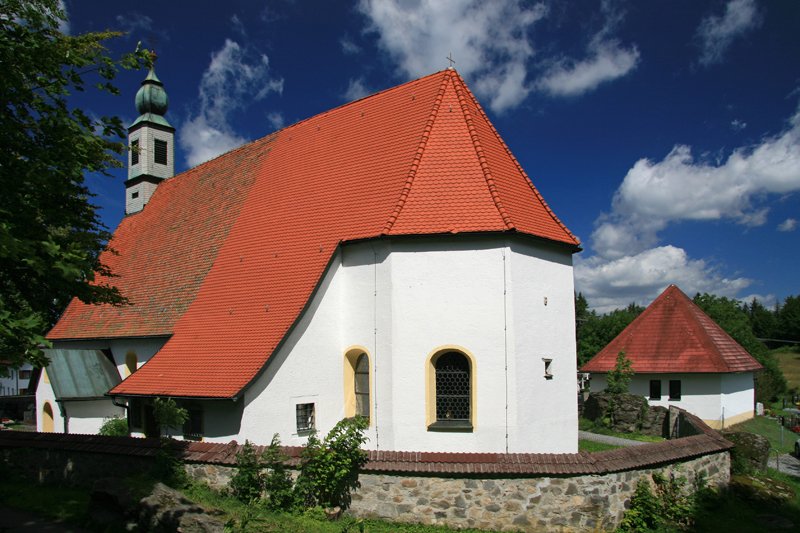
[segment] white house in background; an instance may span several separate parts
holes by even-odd
[[[617,356],[621,350],[631,362],[635,373],[629,388],[630,393],[644,395],[651,405],[680,407],[696,415],[713,428],[719,429],[754,417],[754,373],[763,368],[758,362],[697,306],[676,285],[670,285],[651,305],[600,352],[582,367],[581,371],[592,373],[591,390],[595,392],[605,390],[607,373],[615,367]]]
[[[17,396],[32,395],[35,391],[30,390],[30,382],[33,376],[34,367],[27,362],[18,368],[7,367],[8,376],[0,376],[0,396]]]
[[[369,418],[369,449],[459,452],[577,452],[577,424],[572,256],[580,244],[545,203],[456,71],[448,69],[317,115],[171,178],[160,171],[173,160],[173,132],[163,119],[167,97],[152,71],[136,99],[141,116],[131,128],[140,142],[126,192],[127,211],[103,260],[118,277],[111,280],[132,303],[125,307],[88,306],[74,300],[48,336],[54,343],[48,381],[39,386],[38,410],[52,412],[54,431],[95,431],[106,417],[126,412],[134,432],[153,432],[152,402],[155,397],[173,397],[189,410],[190,419],[177,436],[221,442],[233,439],[266,443],[278,432],[284,444],[302,445],[312,429],[326,432],[340,419],[358,414]],[[72,374],[102,375],[92,387],[73,387],[86,405],[58,390],[67,366]],[[106,400],[94,398],[106,386]]]

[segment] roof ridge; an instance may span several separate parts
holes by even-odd
[[[502,202],[487,161],[470,113],[466,106],[465,97],[461,88],[465,85],[463,80],[457,72],[453,72],[458,83],[454,82],[454,86],[468,129],[485,180],[494,203],[507,229],[516,229],[514,224],[510,216],[505,209]]]
[[[521,174],[524,176],[525,180],[546,211],[561,228],[579,245],[580,241],[565,225],[555,214],[538,190],[533,184],[532,181],[496,129],[481,105],[468,88],[466,89],[476,107],[503,148]]]
[[[422,137],[418,146],[407,177],[402,190],[393,210],[385,224],[381,234],[388,234],[397,220],[404,206],[409,194],[415,178],[426,146],[429,139],[433,124],[437,116],[445,91],[450,76],[449,71],[443,71],[445,72],[430,113],[422,133]]]

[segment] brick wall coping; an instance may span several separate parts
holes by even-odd
[[[368,461],[362,471],[372,473],[401,473],[417,475],[518,476],[573,475],[602,474],[651,467],[729,450],[734,446],[692,414],[681,412],[687,422],[697,430],[698,434],[666,441],[600,452],[558,453],[444,453],[430,452],[368,451]],[[111,437],[90,435],[0,431],[0,448],[41,448],[80,452],[149,457],[156,456],[160,447],[160,440],[156,438]],[[235,456],[244,447],[235,441],[224,443],[173,441],[173,445],[186,462],[225,465],[235,465]],[[283,447],[283,452],[290,458],[288,463],[293,466],[298,465],[301,447]],[[257,453],[263,452],[267,446],[253,446]]]

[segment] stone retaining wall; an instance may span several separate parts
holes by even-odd
[[[686,477],[690,488],[699,474],[712,485],[727,485],[729,478],[730,459],[727,451],[673,464],[664,468],[645,469],[596,475],[585,475],[569,477],[543,477],[502,479],[452,478],[366,474],[360,475],[361,488],[354,494],[350,513],[363,517],[378,517],[395,521],[510,531],[522,530],[549,531],[584,531],[613,530],[619,523],[639,479],[647,478],[654,472]]]
[[[558,454],[472,454],[369,451],[369,460],[360,474],[361,488],[354,494],[349,512],[355,516],[383,518],[394,521],[502,530],[592,531],[613,529],[619,522],[639,480],[649,478],[654,472],[685,477],[689,491],[700,476],[710,485],[726,485],[729,479],[731,443],[690,414],[676,410],[671,416],[676,434],[688,436],[662,442],[596,453]],[[119,476],[148,468],[160,450],[159,439],[10,432],[2,430],[0,437],[0,467],[24,473],[34,479],[85,485],[98,477]],[[215,488],[227,487],[235,468],[235,457],[242,447],[235,442],[227,443],[175,442],[174,446],[185,462],[188,475]],[[283,450],[290,458],[288,465],[296,468],[301,449],[288,447]],[[256,454],[265,447],[256,446]]]

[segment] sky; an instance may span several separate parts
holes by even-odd
[[[449,67],[449,55],[503,138],[555,213],[582,242],[583,251],[574,256],[576,288],[596,311],[605,312],[634,303],[647,306],[668,284],[676,284],[688,295],[705,292],[748,301],[755,297],[769,306],[798,293],[800,245],[800,2],[785,0],[520,1],[516,0],[266,0],[109,2],[105,0],[61,0],[70,19],[62,30],[72,34],[116,28],[127,33],[108,44],[112,56],[135,49],[137,43],[157,51],[156,71],[171,98],[167,118],[176,128],[176,173],[291,124],[347,102]],[[145,72],[123,72],[116,81],[121,96],[76,95],[72,101],[97,116],[114,114],[130,124],[136,117],[134,97]],[[87,176],[105,224],[113,230],[124,215],[124,169],[109,176]]]

